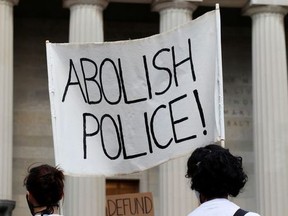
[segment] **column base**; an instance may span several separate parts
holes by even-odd
[[[0,200],[0,215],[3,216],[11,216],[12,214],[13,209],[15,208],[16,202],[11,200]]]

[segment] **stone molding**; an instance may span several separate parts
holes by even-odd
[[[65,8],[69,8],[74,5],[96,5],[104,9],[105,8],[106,8],[108,4],[108,0],[63,0],[63,7]]]
[[[187,1],[183,1],[167,0],[154,0],[152,3],[152,10],[155,11],[159,11],[167,9],[185,9],[193,11],[195,11],[197,7],[196,2]]]
[[[288,1],[286,0],[250,0],[250,4],[255,5],[275,5],[284,6],[288,6]]]
[[[249,5],[243,9],[244,15],[248,16],[252,16],[256,14],[263,13],[275,13],[280,14],[278,13],[285,15],[288,13],[288,8],[282,6],[268,5]]]
[[[19,2],[19,0],[0,0],[0,5],[2,3],[6,4],[5,3],[9,4],[13,6],[18,4]]]

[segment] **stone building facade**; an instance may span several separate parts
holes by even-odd
[[[0,210],[7,207],[12,208],[16,204],[12,214],[21,216],[30,214],[26,202],[23,181],[29,166],[34,163],[45,163],[54,164],[54,157],[45,49],[45,41],[58,42],[92,42],[111,41],[140,38],[166,31],[201,15],[207,11],[213,10],[216,2],[220,4],[222,24],[222,37],[226,146],[234,153],[242,156],[249,180],[247,185],[239,197],[233,200],[244,208],[258,212],[262,215],[283,216],[288,210],[286,202],[288,195],[288,160],[286,156],[288,152],[288,109],[286,37],[288,21],[286,16],[288,9],[288,0],[189,0],[62,0],[0,0]],[[65,195],[62,208],[65,215],[105,215],[105,193],[118,193],[128,191],[153,192],[156,216],[166,216],[185,215],[197,206],[197,201],[189,187],[189,182],[184,178],[186,158],[184,157],[137,174],[106,179],[93,177],[81,178],[66,176]]]

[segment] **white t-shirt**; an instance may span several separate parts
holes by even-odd
[[[227,199],[224,199],[220,198],[218,199],[214,199],[203,203],[188,215],[189,216],[233,216],[234,214],[240,207],[235,204]],[[260,216],[259,214],[251,212],[250,212],[245,215],[246,216]]]
[[[63,215],[55,214],[51,214],[49,215],[45,214],[42,216],[61,216]],[[40,216],[42,215],[37,213],[35,216]]]

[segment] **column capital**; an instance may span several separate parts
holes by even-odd
[[[256,15],[254,14],[265,13],[274,13],[286,15],[288,12],[288,7],[279,6],[275,5],[263,5],[253,4],[249,4],[243,9],[244,15],[251,16]]]
[[[277,6],[275,5],[282,6],[288,6],[288,1],[286,0],[249,0],[248,3],[248,4],[253,5],[273,5]]]
[[[19,2],[19,0],[0,0],[0,4],[2,2],[10,4],[13,6],[18,4]]]
[[[193,11],[195,11],[197,7],[198,6],[191,1],[179,0],[153,0],[152,3],[152,10],[155,11],[161,11],[161,10],[174,8],[179,9],[187,9]],[[195,0],[195,2],[200,2],[203,0]]]
[[[82,4],[91,5],[96,5],[102,7],[103,9],[107,7],[108,3],[108,0],[63,0],[63,5],[65,8],[69,8],[74,5],[84,5]]]

